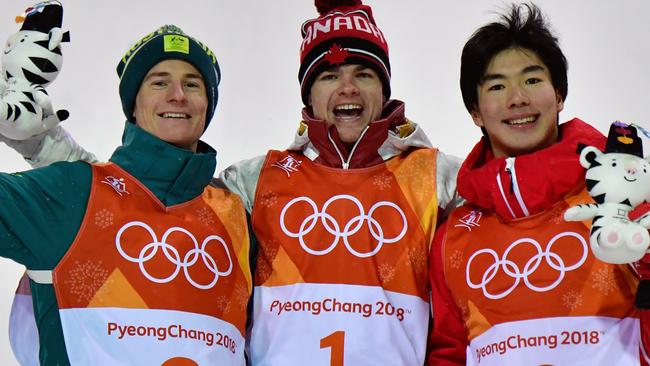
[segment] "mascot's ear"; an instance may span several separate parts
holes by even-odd
[[[58,47],[63,42],[69,42],[70,40],[69,32],[67,31],[64,32],[61,28],[55,27],[49,31],[48,36],[49,39],[48,48],[51,51]]]
[[[599,165],[599,163],[595,160],[604,153],[595,147],[591,146],[587,146],[582,149],[580,156],[580,163],[585,169],[589,169],[590,167]]]

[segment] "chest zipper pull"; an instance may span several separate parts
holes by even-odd
[[[513,177],[512,170],[514,166],[514,159],[516,158],[510,157],[506,159],[506,165],[505,170],[508,174],[510,178],[510,186],[509,190],[510,194],[514,194],[514,182]]]

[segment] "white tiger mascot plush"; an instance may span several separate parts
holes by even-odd
[[[7,40],[2,57],[2,78],[0,78],[0,134],[10,139],[23,140],[50,129],[69,116],[66,110],[53,111],[51,101],[44,88],[56,78],[62,66],[62,56],[60,44],[69,40],[69,32],[63,32],[61,28],[63,9],[58,1],[52,0],[40,3],[27,9],[21,29]]]
[[[593,218],[590,236],[590,244],[592,251],[597,258],[605,262],[618,264],[635,262],[645,255],[650,245],[650,236],[648,232],[650,225],[650,214],[646,214],[631,222],[627,214],[639,205],[650,202],[650,161],[643,158],[642,145],[634,126],[616,122],[610,128],[605,153],[592,146],[585,147],[580,153],[580,164],[586,169],[586,186],[596,204],[583,204],[569,208],[563,217],[568,221],[581,221]]]

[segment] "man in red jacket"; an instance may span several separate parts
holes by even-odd
[[[565,222],[562,216],[567,207],[590,200],[579,159],[578,146],[582,144],[603,148],[606,140],[601,133],[577,118],[559,125],[558,117],[567,95],[566,59],[538,8],[533,5],[513,5],[509,13],[476,31],[463,48],[461,63],[461,86],[464,102],[475,124],[482,129],[484,136],[469,154],[458,174],[458,192],[468,203],[456,209],[436,234],[431,254],[432,307],[435,316],[427,361],[434,365],[518,365],[527,364],[634,365],[645,364],[639,321],[640,313],[633,306],[638,280],[629,266],[608,264],[597,260],[589,250],[589,227],[581,222]]]

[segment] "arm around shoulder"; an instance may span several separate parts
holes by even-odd
[[[240,161],[228,167],[219,174],[219,178],[230,191],[240,196],[248,213],[251,214],[254,201],[258,179],[263,165],[266,159],[266,156],[259,156],[249,159]]]
[[[441,209],[440,216],[445,217],[456,207],[460,206],[463,202],[463,200],[458,194],[456,181],[458,172],[463,160],[455,156],[448,155],[438,150],[436,165],[436,185],[438,201],[438,205]]]

